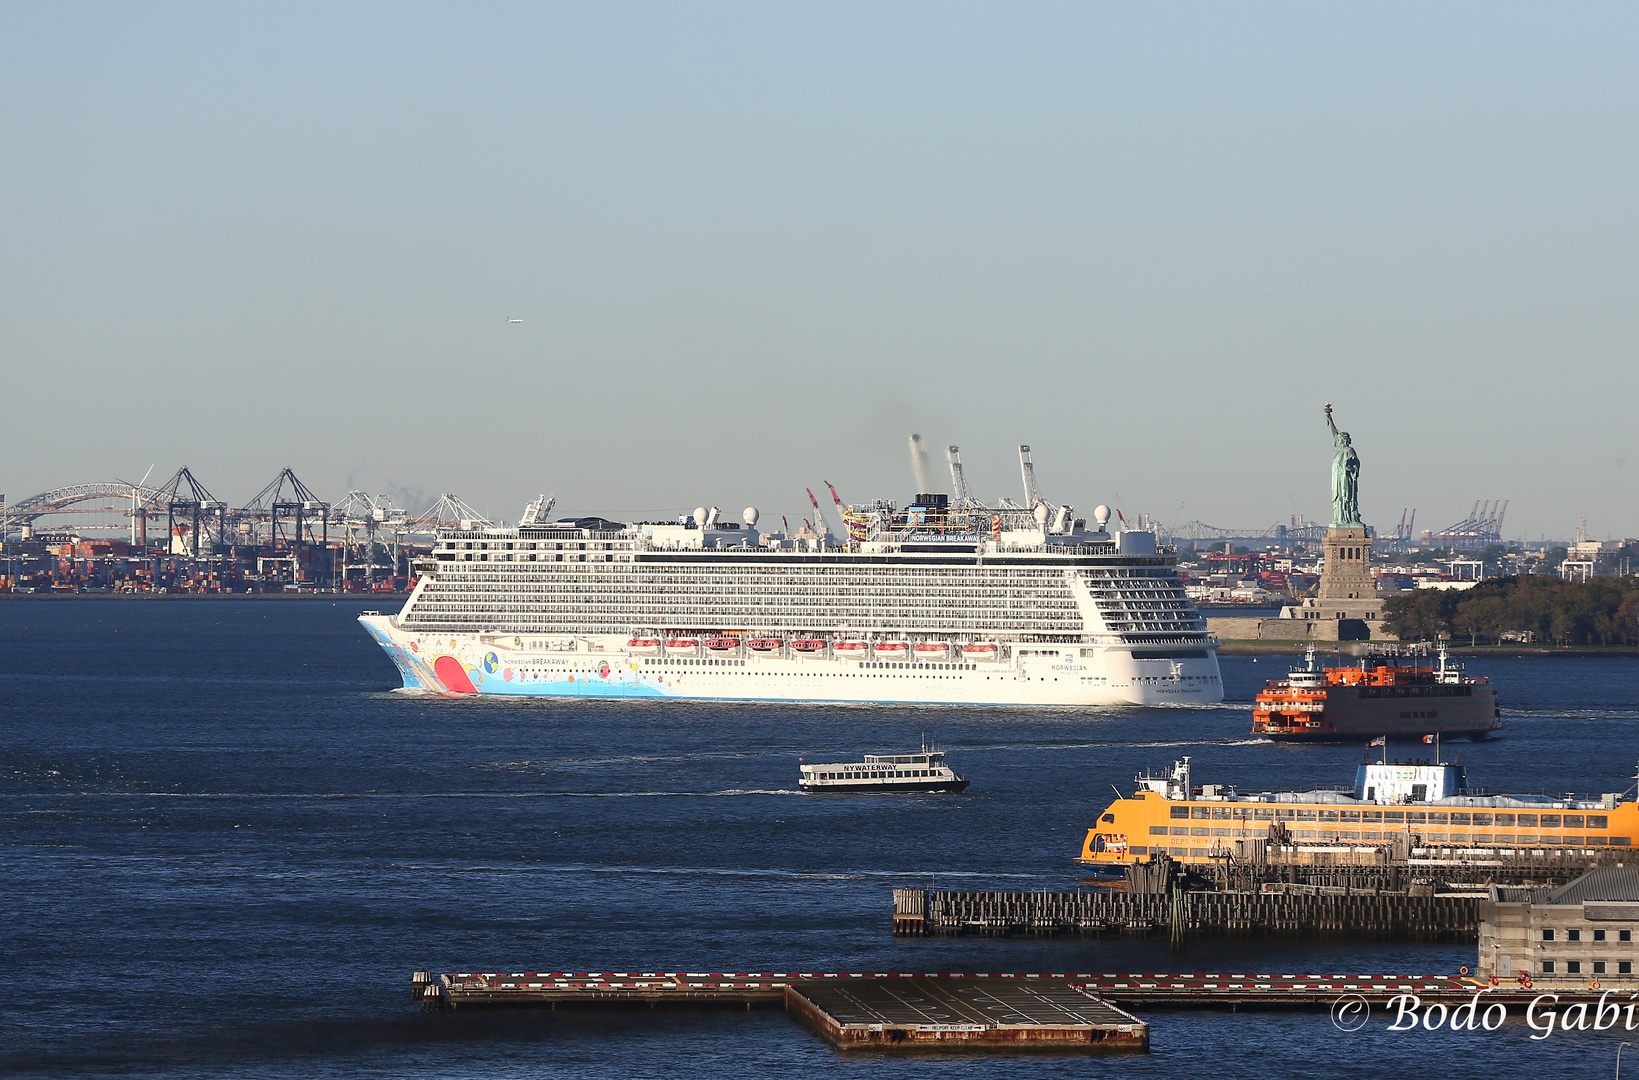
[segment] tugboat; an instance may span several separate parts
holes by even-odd
[[[1271,680],[1255,698],[1252,733],[1278,741],[1350,742],[1379,737],[1428,741],[1426,737],[1464,735],[1479,739],[1501,727],[1496,691],[1485,678],[1466,676],[1458,666],[1449,664],[1444,646],[1440,646],[1438,667],[1406,665],[1393,651],[1361,662],[1358,667],[1318,667],[1313,646],[1308,649],[1305,666],[1293,669],[1286,679]]]
[[[798,786],[807,793],[849,793],[962,792],[969,786],[969,780],[956,774],[946,763],[944,751],[930,750],[924,745],[919,752],[893,755],[865,755],[861,763],[802,764]]]

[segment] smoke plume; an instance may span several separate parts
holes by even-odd
[[[928,457],[921,444],[921,435],[914,433],[909,436],[909,445],[912,467],[915,477],[917,493],[930,493],[935,491],[930,470]]]

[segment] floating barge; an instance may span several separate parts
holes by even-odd
[[[786,1010],[839,1049],[895,1049],[936,1050],[963,1049],[1147,1051],[1150,1026],[1066,978],[1011,979],[988,976],[923,976],[855,979],[802,979],[785,987]]]

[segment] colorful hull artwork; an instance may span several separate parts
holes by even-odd
[[[829,701],[879,704],[1080,706],[1110,704],[1167,705],[1219,700],[1221,684],[1215,658],[1209,650],[1188,650],[1187,657],[1160,650],[1085,649],[1080,646],[1031,644],[984,664],[952,651],[944,661],[840,655],[823,639],[793,639],[785,648],[764,653],[748,648],[732,655],[657,655],[634,652],[629,634],[519,636],[498,630],[475,633],[420,631],[396,625],[394,617],[369,612],[359,619],[396,665],[406,687],[447,695],[492,695],[606,698],[656,698],[727,701]]]
[[[399,668],[405,687],[452,695],[478,694],[482,695],[612,697],[674,697],[683,695],[667,686],[668,679],[640,673],[639,666],[624,656],[551,659],[538,666],[509,666],[494,648],[455,638],[415,637],[401,644],[366,619],[362,622]]]

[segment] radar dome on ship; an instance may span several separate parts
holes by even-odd
[[[706,520],[706,507],[700,506],[693,511],[692,520],[698,526],[703,527]]]
[[[748,506],[743,510],[743,517],[745,524],[749,527],[755,527],[760,515],[757,508]]]
[[[1034,512],[1034,516],[1038,526],[1045,528],[1049,515],[1048,507],[1043,503],[1038,503],[1035,508]]]
[[[1095,507],[1093,514],[1095,520],[1102,532],[1111,516],[1111,509],[1106,505],[1101,504]]]

